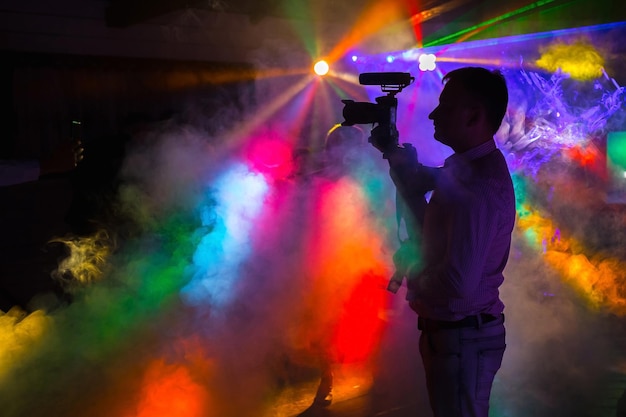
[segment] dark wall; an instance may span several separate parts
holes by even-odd
[[[14,305],[30,308],[34,296],[50,293],[53,299],[63,300],[63,289],[51,276],[59,261],[68,255],[64,245],[50,243],[50,239],[72,235],[89,235],[93,227],[91,219],[105,217],[107,205],[113,198],[118,169],[124,154],[124,144],[121,139],[129,134],[124,130],[131,121],[154,122],[174,117],[183,123],[195,123],[209,135],[215,126],[236,123],[237,117],[215,123],[213,116],[225,108],[243,110],[253,98],[253,69],[243,65],[119,58],[0,52],[0,118],[3,127],[0,150],[0,158],[36,158],[45,156],[61,143],[70,139],[71,120],[82,121],[82,138],[85,149],[85,159],[71,172],[44,177],[37,181],[0,188],[0,309],[6,311]]]
[[[0,59],[3,63],[0,72],[0,119],[4,127],[0,156],[21,158],[41,156],[70,137],[71,120],[81,120],[84,141],[95,141],[119,131],[127,115],[140,113],[151,118],[159,118],[169,114],[182,112],[192,106],[203,109],[208,116],[220,106],[229,105],[244,107],[253,95],[253,68],[244,64],[231,64],[106,57],[20,53],[5,51],[0,53]]]

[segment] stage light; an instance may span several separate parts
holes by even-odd
[[[434,71],[436,67],[436,56],[433,54],[423,54],[419,56],[419,69],[422,71]]]
[[[322,76],[327,74],[329,70],[329,66],[327,62],[323,60],[319,60],[321,61],[316,62],[314,66],[314,72],[318,75]]]
[[[386,60],[388,63],[392,63],[394,61],[394,57],[390,55],[388,56],[387,56]]]
[[[609,175],[608,188],[606,191],[606,197],[608,202],[614,204],[626,204],[626,131],[608,132],[606,143],[606,171]]]

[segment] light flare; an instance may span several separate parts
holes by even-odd
[[[326,75],[329,71],[330,68],[328,63],[324,60],[320,60],[315,63],[314,67],[314,71],[317,75],[322,76]]]

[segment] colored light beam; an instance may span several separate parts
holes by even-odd
[[[310,150],[316,150],[319,146],[321,139],[312,132],[317,126],[311,123],[313,119],[312,113],[316,111],[315,106],[319,89],[323,83],[321,79],[317,78],[309,84],[286,106],[286,111],[278,124],[285,126],[290,136],[286,140],[292,145],[292,149],[310,148]],[[308,143],[308,141],[315,141],[315,143]]]
[[[404,18],[406,14],[402,1],[386,1],[382,2],[373,2],[362,12],[356,22],[348,33],[337,44],[327,56],[327,60],[331,64],[343,57],[350,48],[372,35],[383,28]]]
[[[350,48],[384,28],[388,27],[400,22],[407,22],[411,25],[417,44],[421,47],[422,40],[421,27],[422,23],[465,4],[469,0],[455,0],[448,2],[444,5],[424,10],[419,10],[419,4],[409,0],[392,0],[384,1],[372,2],[361,14],[351,29],[337,44],[328,55],[328,59],[330,63],[334,62],[344,56]]]
[[[333,88],[338,98],[348,98],[356,100],[363,99],[363,100],[367,99],[366,91],[360,83],[359,84],[358,74],[341,72],[337,72],[331,71],[330,77],[326,77],[324,81]]]
[[[468,0],[456,0],[448,1],[439,6],[424,10],[420,10],[421,8],[419,2],[414,2],[410,0],[406,0],[406,4],[408,8],[410,18],[409,19],[414,32],[418,48],[423,47],[423,42],[421,26],[422,23],[437,16],[459,7],[468,2]]]
[[[531,60],[520,62],[520,55],[503,56],[502,49],[514,51],[516,46],[522,50],[541,41],[565,42],[574,43],[579,40],[582,33],[590,35],[622,28],[626,26],[626,22],[616,22],[590,26],[508,36],[503,36],[448,44],[440,46],[425,47],[421,49],[410,49],[402,53],[404,60],[409,62],[414,61],[423,53],[432,53],[436,54],[438,62],[446,62],[473,65],[480,65],[503,68],[517,68],[521,65],[529,69],[541,69],[535,63],[534,52]],[[572,64],[568,67],[575,73],[577,63],[582,63],[585,67],[589,65],[584,61],[570,60]],[[607,76],[603,70],[597,71],[599,66],[595,65],[593,74],[597,77],[601,75]],[[590,72],[585,70],[585,74]]]
[[[226,154],[240,146],[242,141],[247,139],[249,135],[269,120],[282,108],[289,102],[310,83],[314,81],[317,77],[310,74],[304,77],[298,82],[291,85],[291,87],[284,91],[270,102],[263,105],[246,121],[226,134],[225,146],[219,150]]]
[[[476,39],[498,38],[504,35],[515,35],[519,34],[565,30],[578,30],[580,34],[584,33],[584,26],[580,26],[580,22],[589,22],[598,25],[615,23],[624,21],[623,9],[619,3],[604,1],[590,3],[584,0],[566,0],[556,2],[545,7],[535,9],[518,15],[499,24],[495,24],[483,27],[471,36]]]
[[[38,313],[23,319],[9,316],[5,323],[12,329],[6,335],[8,353],[1,355],[0,399],[3,416],[21,416],[59,400],[69,404],[80,397],[87,403],[100,393],[101,381],[89,388],[76,375],[106,373],[118,352],[127,351],[130,358],[142,353],[147,367],[137,391],[125,392],[114,400],[131,407],[112,404],[113,409],[130,410],[127,415],[245,415],[249,414],[211,413],[211,399],[231,398],[233,382],[237,377],[227,360],[220,363],[230,378],[218,379],[223,389],[211,391],[211,370],[202,371],[206,360],[187,361],[177,358],[146,358],[141,338],[143,329],[154,329],[167,345],[171,340],[171,327],[189,325],[178,301],[179,290],[189,282],[191,273],[212,271],[226,279],[222,282],[205,281],[209,301],[223,307],[244,285],[241,274],[233,276],[240,264],[256,260],[249,244],[253,241],[266,252],[275,272],[284,266],[274,254],[286,247],[289,257],[297,245],[269,246],[266,233],[254,234],[266,209],[268,191],[284,192],[243,163],[228,167],[224,176],[234,180],[204,184],[201,207],[177,205],[175,210],[155,215],[145,237],[128,243],[116,261],[114,271],[106,270],[103,281],[93,279],[74,304],[56,313],[53,320]],[[281,305],[296,297],[311,308],[301,316],[321,320],[318,332],[329,338],[339,361],[367,361],[377,348],[384,325],[381,318],[390,295],[383,290],[389,275],[389,249],[382,237],[386,234],[370,216],[381,201],[390,201],[380,182],[370,189],[368,181],[344,179],[334,184],[318,178],[316,189],[309,191],[318,205],[297,220],[307,254],[312,249],[311,257],[279,276],[275,286],[288,289],[270,303],[265,297],[271,290],[267,279],[253,288],[261,293],[256,305],[247,297],[238,299],[245,308],[237,309],[236,315],[252,305],[253,314],[239,316],[239,322],[257,328],[255,335],[283,328],[271,327],[265,320],[246,322],[264,310],[276,309],[290,325],[297,318]],[[584,242],[572,239],[545,213],[522,200],[518,230],[543,257],[547,265],[559,273],[594,308],[623,315],[623,262],[584,250]],[[597,91],[606,101],[595,101],[577,113],[553,92],[559,90],[538,75],[526,74],[524,89],[540,89],[539,104],[553,110],[554,98],[565,104],[562,114],[581,121],[574,125],[552,126],[542,139],[532,142],[542,151],[560,152],[588,171],[599,162],[586,145],[592,138],[588,133],[603,129],[612,109],[623,109],[623,97],[616,92]],[[338,77],[306,84],[258,125],[247,128],[255,134],[266,121],[274,121],[279,110],[294,110],[295,117],[280,121],[298,126],[311,111],[314,115],[310,121],[316,124],[328,109],[332,94],[341,94]],[[312,278],[313,294],[294,284],[292,273]],[[284,216],[268,217],[267,229],[283,235]],[[294,195],[293,210],[301,209],[303,190]],[[319,341],[311,328],[298,329],[311,341]],[[213,326],[215,317],[206,315],[207,320],[192,330]],[[546,113],[536,112],[532,124],[548,120]],[[235,269],[223,273],[212,265],[220,262]],[[246,359],[248,367],[262,367],[265,362]],[[210,334],[226,350],[234,346]],[[234,138],[240,144],[253,138],[254,134]],[[579,124],[584,124],[583,134],[572,135]],[[357,378],[345,378],[346,384],[360,384]],[[255,271],[246,278],[262,276],[265,271]],[[29,337],[18,337],[22,324]],[[412,102],[422,101],[414,88]],[[265,379],[258,378],[255,387],[264,387]],[[35,391],[25,383],[35,383],[42,391]],[[438,75],[433,74],[419,80],[435,79]],[[157,320],[172,316],[165,324]],[[242,330],[232,325],[232,334]],[[136,367],[127,373],[138,374]],[[55,415],[79,415],[59,412]]]
[[[406,4],[409,13],[411,26],[413,30],[417,46],[419,48],[423,47],[422,31],[421,24],[427,16],[423,16],[420,12],[421,8],[421,1],[407,1]]]
[[[467,58],[463,58],[448,56],[443,54],[437,58],[437,62],[443,63],[446,62],[460,64],[473,65],[477,65],[489,67],[504,67],[508,65],[511,65],[510,61],[504,59],[498,58],[487,58],[477,57]]]
[[[326,82],[326,78],[319,80],[316,89],[316,94],[313,96],[311,120],[326,121],[325,125],[317,123],[311,124],[311,136],[312,140],[316,140],[319,143],[313,144],[315,149],[322,149],[328,127],[333,125],[336,117],[333,110],[337,107],[334,104],[340,103],[338,95],[331,95],[331,88],[328,87],[333,85]]]
[[[315,28],[312,26],[316,19],[303,19],[302,16],[309,16],[316,11],[311,9],[312,3],[310,2],[298,2],[288,1],[286,2],[282,2],[282,6],[287,15],[291,17],[290,21],[294,22],[293,27],[298,33],[310,57],[314,57],[318,55],[319,49],[315,35]]]
[[[608,31],[626,26],[626,22],[614,22],[589,26],[528,33],[467,41],[460,43],[452,43],[443,45],[439,47],[434,46],[430,47],[424,47],[423,52],[432,52],[441,54],[441,51],[452,52],[458,52],[476,49],[484,49],[488,47],[500,47],[500,52],[502,46],[512,47],[513,44],[517,44],[523,47],[532,42],[544,39],[580,38],[580,34],[591,34]],[[419,54],[423,50],[408,50]],[[515,59],[512,63],[516,64]],[[477,53],[485,53],[481,51]]]
[[[268,189],[267,184],[261,175],[252,173],[245,164],[235,164],[216,181],[215,186],[216,191],[215,206],[203,205],[203,225],[207,228],[193,256],[195,271],[192,279],[180,292],[187,303],[194,306],[208,306],[221,307],[228,303],[235,295],[234,288],[240,275],[237,267],[250,253],[251,248],[248,239],[256,216],[262,206],[264,196]]]
[[[557,0],[540,0],[511,12],[506,13],[478,24],[443,37],[425,43],[424,47],[430,47],[454,42],[459,43],[464,41],[482,30],[495,24],[530,11],[534,9],[541,8],[552,3]]]
[[[178,91],[209,85],[217,85],[266,79],[301,75],[306,74],[306,70],[295,68],[267,68],[263,69],[245,69],[214,71],[179,71],[165,75],[166,77],[165,81],[153,79],[155,90]]]
[[[313,286],[307,305],[317,313],[300,326],[305,339],[329,340],[335,360],[342,362],[362,361],[369,357],[377,345],[383,326],[380,317],[388,302],[390,294],[385,290],[387,279],[390,275],[388,259],[384,259],[381,249],[385,247],[384,234],[368,216],[368,201],[361,187],[347,177],[343,177],[337,181],[320,185],[317,204],[311,224],[316,226],[311,232],[309,255],[305,265],[313,280]],[[355,331],[368,329],[360,333]]]

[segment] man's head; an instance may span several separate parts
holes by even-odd
[[[443,81],[445,85],[439,99],[439,105],[430,113],[429,118],[434,121],[435,133],[435,138],[442,143],[451,147],[456,152],[463,152],[492,138],[499,128],[507,108],[508,100],[508,92],[505,79],[498,70],[491,71],[478,67],[466,67],[452,71],[444,76]]]

